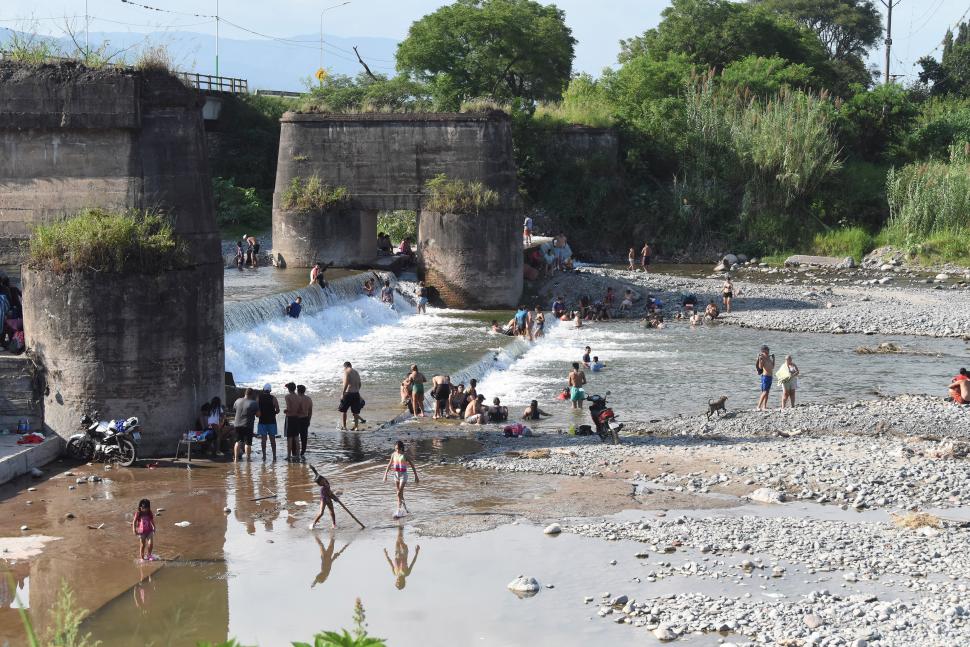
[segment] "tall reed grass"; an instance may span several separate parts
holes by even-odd
[[[951,145],[949,161],[931,161],[908,165],[900,169],[891,169],[887,178],[887,195],[890,211],[888,230],[898,238],[918,238],[940,233],[970,231],[970,144]]]

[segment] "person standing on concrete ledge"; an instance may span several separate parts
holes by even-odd
[[[255,417],[259,407],[258,403],[254,398],[254,392],[252,388],[246,388],[244,396],[236,400],[234,407],[235,414],[234,423],[237,440],[234,447],[233,458],[235,463],[245,451],[246,459],[251,460],[251,452],[254,430]]]
[[[286,307],[286,314],[290,317],[296,319],[300,316],[302,308],[302,297],[298,297]]]
[[[524,246],[529,247],[532,243],[532,239],[533,219],[527,215],[524,220],[523,231],[523,242]]]
[[[354,423],[352,430],[357,430],[360,423],[367,422],[359,415],[364,405],[364,403],[360,395],[361,380],[358,372],[352,366],[351,362],[348,361],[344,363],[344,373],[342,395],[338,408],[342,415],[342,421],[341,430],[346,431],[347,415],[348,408],[352,412]]]

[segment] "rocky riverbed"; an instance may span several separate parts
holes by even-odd
[[[723,313],[717,322],[770,330],[824,333],[850,333],[944,337],[970,337],[970,284],[963,275],[929,278],[897,268],[884,270],[825,270],[805,268],[790,269],[752,267],[734,274],[735,296],[732,313]],[[614,287],[619,304],[625,289],[633,289],[638,297],[630,316],[643,317],[649,295],[659,298],[665,303],[663,310],[668,321],[679,308],[683,294],[694,293],[701,309],[713,299],[721,309],[722,276],[701,279],[590,266],[577,273],[553,274],[539,287],[539,294],[549,301],[555,294],[565,294],[568,304],[574,304],[585,294],[596,300],[602,298],[607,287]]]

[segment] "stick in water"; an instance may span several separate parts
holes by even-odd
[[[334,500],[354,519],[354,521],[358,523],[363,530],[366,526],[345,506],[335,493],[331,489],[331,495]],[[317,477],[321,476],[316,468],[312,465],[310,465],[310,468]]]

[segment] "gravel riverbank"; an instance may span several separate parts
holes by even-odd
[[[905,282],[894,271],[876,272],[857,270],[825,271],[820,270],[751,268],[735,273],[734,281],[736,295],[732,314],[722,314],[721,323],[778,331],[828,333],[850,333],[944,337],[970,337],[970,286],[961,275],[927,285],[918,285],[919,277],[909,276],[910,285],[896,285]],[[575,304],[582,295],[588,295],[594,300],[602,298],[607,287],[614,287],[620,300],[625,289],[633,289],[639,297],[630,316],[643,317],[648,293],[663,300],[666,319],[671,320],[685,293],[695,293],[701,309],[712,299],[722,308],[720,296],[723,278],[691,278],[590,266],[577,273],[557,273],[545,280],[537,291],[547,304],[555,294],[565,294],[568,304]]]

